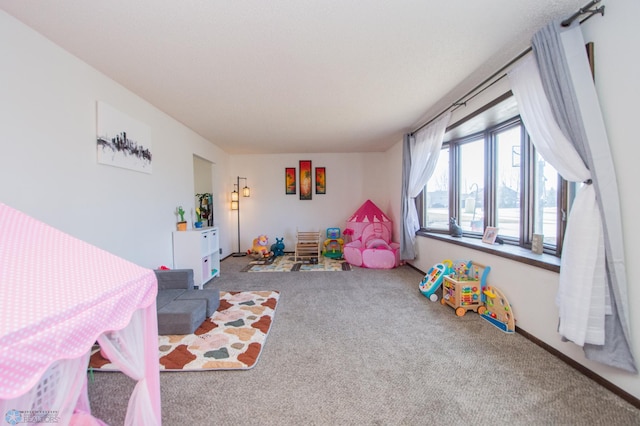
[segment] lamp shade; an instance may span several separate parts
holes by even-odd
[[[246,186],[243,189],[243,196],[246,197],[250,197],[250,188]]]
[[[232,200],[231,203],[231,210],[238,210],[238,201],[236,200]]]
[[[237,191],[235,190],[234,190],[231,195],[231,199],[232,201],[236,201],[237,202],[239,198],[239,195]]]

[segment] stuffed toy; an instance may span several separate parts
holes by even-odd
[[[271,254],[268,243],[268,237],[265,235],[261,235],[253,240],[252,249],[248,250],[248,254],[254,254],[260,257],[270,257]]]
[[[284,250],[285,246],[283,242],[284,238],[277,238],[276,236],[276,243],[272,244],[271,247],[271,252],[272,252],[274,256],[283,256],[284,254]]]

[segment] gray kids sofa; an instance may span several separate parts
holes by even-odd
[[[191,334],[201,325],[203,321],[214,313],[219,305],[219,290],[209,289],[198,290],[194,288],[193,269],[174,269],[172,270],[154,270],[158,281],[157,308],[158,330],[159,335]]]

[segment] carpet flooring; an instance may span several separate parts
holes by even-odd
[[[278,291],[260,291],[226,292],[220,291],[220,308],[208,319],[191,335],[177,335],[159,336],[159,359],[161,371],[237,370],[247,370],[255,366],[261,353],[272,324],[279,296]],[[90,367],[95,370],[104,371],[118,371],[117,367],[102,356],[97,348],[90,358]]]
[[[353,266],[350,273],[240,273],[250,259],[229,257],[221,262],[221,274],[204,287],[244,291],[274,289],[280,292],[277,315],[257,367],[241,371],[207,371],[160,375],[162,420],[165,425],[271,426],[326,425],[374,426],[439,425],[640,425],[640,410],[566,364],[518,333],[506,334],[472,312],[458,318],[451,307],[432,302],[418,290],[424,274],[405,265],[391,270],[375,270]],[[88,388],[92,413],[110,425],[123,425],[129,396],[136,383],[122,373],[96,373]]]
[[[250,261],[246,266],[242,268],[242,272],[316,272],[339,271],[351,271],[351,265],[344,260],[327,258],[322,256],[317,262],[305,261],[300,260],[296,261],[294,256],[284,254],[284,256],[275,257],[267,260],[258,260]]]

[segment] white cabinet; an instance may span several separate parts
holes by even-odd
[[[175,269],[193,269],[194,273],[194,283],[197,288],[202,289],[204,284],[216,276],[220,276],[220,261],[218,231],[218,227],[198,228],[185,231],[173,231],[173,265]]]

